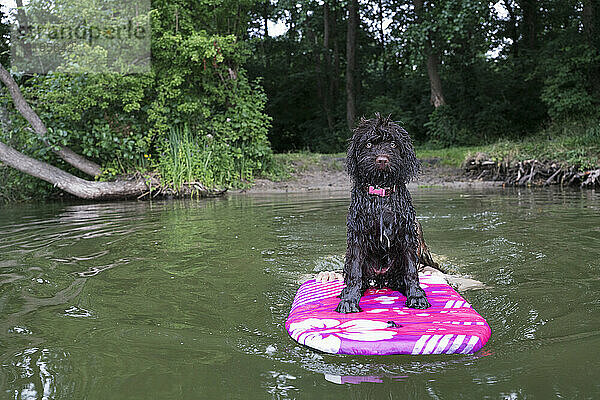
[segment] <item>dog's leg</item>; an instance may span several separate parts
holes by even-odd
[[[419,262],[418,268],[419,266],[421,271],[425,266],[429,266],[439,270],[441,269],[438,263],[434,261],[429,249],[424,239],[422,226],[420,222],[415,220],[415,225],[417,232],[417,239],[418,243],[417,252],[417,259]]]
[[[362,261],[363,257],[360,253],[359,246],[349,246],[346,256],[344,271],[346,287],[342,291],[340,295],[341,300],[336,309],[337,313],[351,313],[360,312],[359,302],[363,293],[362,270]]]
[[[430,304],[427,299],[424,291],[420,286],[418,278],[416,259],[416,255],[412,251],[407,251],[404,256],[405,268],[405,273],[402,279],[404,280],[403,285],[405,290],[405,294],[407,298],[406,302],[406,306],[410,308],[423,309],[429,308]]]

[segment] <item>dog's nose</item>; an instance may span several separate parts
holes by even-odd
[[[380,168],[385,168],[389,163],[389,157],[386,155],[379,155],[376,159],[375,161],[376,165]]]

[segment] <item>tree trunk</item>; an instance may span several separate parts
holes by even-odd
[[[595,18],[596,11],[594,8],[594,0],[584,0],[583,3],[583,16],[582,14],[583,29],[588,46],[596,52],[598,52],[597,41],[597,30]],[[588,78],[591,83],[592,89],[596,95],[600,95],[600,65],[596,62],[588,68]]]
[[[315,34],[311,28],[306,28],[306,36],[309,42],[313,46],[312,48],[311,55],[314,63],[316,80],[317,80],[317,87],[316,85],[318,99],[320,100],[322,104],[324,109],[326,108],[326,102],[324,94],[324,88],[322,68],[321,57],[319,49],[318,41]]]
[[[431,104],[436,108],[447,104],[446,103],[443,93],[441,79],[439,73],[439,66],[441,63],[439,54],[433,47],[429,31],[425,43],[425,51],[427,71],[430,83],[431,96],[430,97]],[[423,18],[422,14],[424,1],[422,0],[413,0],[413,2],[417,16],[417,20],[421,24]]]
[[[528,50],[532,51],[536,49],[537,45],[537,22],[538,14],[537,9],[538,5],[536,0],[524,0],[520,2],[520,7],[523,13],[523,27],[524,29],[523,34],[527,48]]]
[[[434,52],[434,50],[429,39],[428,39],[425,46],[427,59],[427,70],[430,82],[431,96],[430,100],[432,105],[436,108],[447,104],[446,103],[443,93],[441,79],[439,73],[440,58],[438,53]]]
[[[583,12],[582,14],[583,30],[585,34],[586,40],[591,47],[593,47],[594,29],[594,13],[593,4],[592,0],[583,0]]]
[[[512,5],[510,0],[504,0],[504,5],[509,15],[509,22],[510,34],[512,42],[511,48],[514,56],[518,58],[518,49],[519,35],[517,27],[517,16]]]
[[[267,53],[266,44],[269,37],[268,26],[268,22],[270,7],[270,0],[265,0],[263,4],[263,16],[262,14],[263,22],[263,29],[264,31],[263,36],[263,40],[260,41],[260,45],[262,53],[263,63],[266,70],[270,70],[270,58]]]
[[[324,3],[323,30],[324,28],[323,48],[325,67],[326,86],[323,91],[323,107],[325,111],[328,125],[328,128],[332,131],[334,128],[334,122],[331,103],[333,95],[332,90],[333,77],[332,68],[332,61],[330,51],[330,41],[331,37],[330,22],[330,8],[328,3],[326,0]]]
[[[323,7],[323,24],[324,36],[323,38],[324,56],[328,66],[331,65],[331,57],[329,53],[331,33],[330,32],[330,9],[329,5],[326,0]]]
[[[350,130],[354,127],[354,123],[356,118],[356,78],[355,74],[356,70],[356,42],[359,18],[358,13],[358,0],[350,0],[348,4],[348,17],[347,30],[346,53],[347,62],[346,69],[346,113],[347,125]]]
[[[47,129],[45,125],[25,100],[18,86],[8,71],[0,64],[0,79],[6,86],[10,93],[16,108],[31,125],[36,133],[45,143],[45,137],[47,133]],[[53,150],[60,158],[74,167],[91,176],[96,176],[102,173],[101,167],[95,163],[77,154],[65,147],[61,147],[57,150]]]
[[[263,16],[264,30],[264,34],[263,38],[265,39],[269,37],[268,30],[268,20],[269,12],[270,0],[265,0],[263,6]]]
[[[291,72],[293,59],[292,54],[294,50],[295,46],[296,34],[296,4],[295,2],[290,5],[289,13],[289,26],[288,31],[289,39],[291,39],[287,41],[287,48],[286,59],[288,68]]]
[[[132,197],[141,195],[148,190],[148,185],[144,179],[110,182],[88,181],[75,176],[46,163],[36,160],[21,153],[0,141],[0,161],[7,165],[25,173],[43,180],[73,195],[83,199],[111,199]]]
[[[23,4],[22,0],[16,0],[15,2],[17,6],[17,20],[19,24],[20,29],[27,34],[29,33],[29,24],[27,16],[23,8]],[[23,48],[26,58],[30,60],[32,55],[31,46],[29,42],[25,41],[23,44]]]
[[[332,95],[332,107],[334,110],[336,109],[337,99],[339,91],[339,80],[341,75],[340,72],[340,55],[339,46],[338,23],[338,4],[337,0],[332,1],[333,9],[333,30],[332,34],[333,40],[333,66],[332,89],[331,87]]]
[[[380,41],[382,64],[382,75],[383,89],[383,93],[386,94],[387,90],[387,82],[386,78],[387,70],[387,63],[385,43],[385,33],[383,25],[384,20],[383,5],[383,0],[378,0],[378,16]]]

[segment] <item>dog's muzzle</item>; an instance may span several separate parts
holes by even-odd
[[[382,170],[387,168],[390,162],[389,157],[388,155],[384,154],[377,156],[375,163],[378,168]]]

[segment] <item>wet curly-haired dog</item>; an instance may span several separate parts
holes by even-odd
[[[430,305],[419,283],[417,270],[419,245],[418,229],[411,197],[406,186],[419,173],[419,166],[410,137],[402,127],[389,119],[376,114],[375,118],[361,120],[351,137],[347,157],[347,170],[353,181],[349,211],[347,219],[347,249],[344,270],[345,287],[340,295],[341,300],[335,311],[342,313],[360,312],[359,301],[368,286],[386,287],[399,291],[407,297],[406,306],[425,310]]]

